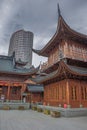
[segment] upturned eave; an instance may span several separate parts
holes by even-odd
[[[65,21],[61,15],[60,15],[58,19],[58,22],[57,29],[54,35],[51,39],[41,50],[37,50],[33,49],[33,51],[39,55],[43,56],[48,57],[50,52],[51,52],[52,48],[53,48],[61,42],[61,40],[65,39],[69,38],[67,39],[75,40],[79,42],[81,42],[87,44],[87,35],[82,34],[70,28],[69,26]]]
[[[71,66],[62,61],[60,61],[59,65],[57,70],[45,76],[41,76],[43,77],[39,76],[34,79],[31,79],[34,81],[38,83],[44,83],[48,81],[52,81],[53,79],[57,79],[57,80],[62,78],[62,76],[65,80],[67,78],[71,78],[70,76],[72,75],[72,79],[73,77],[77,77],[83,79],[87,79],[87,68],[78,67],[74,66]]]

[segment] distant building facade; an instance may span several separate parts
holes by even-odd
[[[16,60],[17,61],[21,60],[23,62],[27,62],[26,68],[28,68],[32,66],[32,54],[33,40],[33,33],[28,31],[20,30],[12,34],[10,41],[9,49],[8,54],[8,56],[12,56],[13,54],[13,52],[15,52],[15,56]]]

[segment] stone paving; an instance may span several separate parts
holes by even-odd
[[[26,111],[10,110],[8,111],[0,110],[0,130],[87,130],[87,115],[86,117],[82,117],[66,118],[62,117],[58,118],[54,118],[49,115],[44,115],[46,114],[35,112],[37,111],[27,110]]]

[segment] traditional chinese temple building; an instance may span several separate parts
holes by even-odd
[[[37,72],[38,72],[39,68],[40,67],[34,68],[33,66],[30,68],[29,69],[23,68],[26,64],[27,63],[20,61],[22,60],[16,61],[15,60],[15,54],[12,55],[14,56],[0,56],[0,101],[18,101],[23,100],[25,102],[30,102],[31,100],[31,91],[27,91],[29,92],[25,94],[27,95],[24,95],[26,89],[29,85],[27,84],[31,83],[33,88],[34,85],[35,87],[35,83],[31,81],[30,82],[30,77],[31,79],[33,75],[34,77]],[[42,100],[43,97],[41,97],[42,95],[43,89],[42,91],[40,87],[39,86],[38,91],[37,91],[37,87],[36,89],[34,86],[33,91],[36,91],[36,92],[32,93],[32,97],[34,97],[33,100],[35,100],[37,102],[43,101]]]
[[[23,96],[27,97],[26,98],[26,101],[33,103],[41,103],[42,104],[43,103],[43,99],[44,91],[43,85],[37,84],[29,84],[31,83],[27,84],[27,86],[23,94]]]
[[[56,32],[49,42],[45,45],[45,47],[40,50],[37,50],[33,49],[34,52],[41,56],[48,57],[48,61],[42,65],[41,73],[45,75],[40,75],[33,79],[36,82],[44,85],[44,101],[46,105],[55,106],[60,106],[64,107],[66,105],[67,107],[76,108],[83,107],[87,107],[87,35],[82,34],[77,32],[70,28],[68,24],[66,23],[61,14],[59,8],[58,9],[59,13],[58,24]]]

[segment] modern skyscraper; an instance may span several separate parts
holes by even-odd
[[[31,67],[32,63],[32,54],[33,40],[33,33],[28,31],[20,30],[12,34],[10,41],[9,49],[8,54],[10,56],[14,55],[13,54],[14,51],[15,53],[15,55],[16,61],[20,61],[20,60],[24,62],[27,62],[26,68],[27,68]]]

